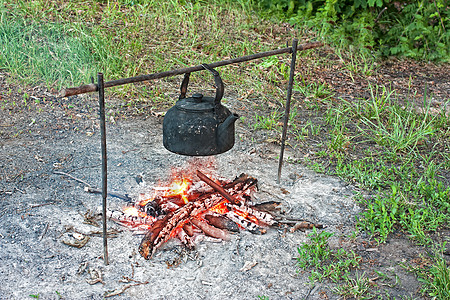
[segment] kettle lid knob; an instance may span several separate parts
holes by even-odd
[[[194,101],[198,103],[202,101],[203,95],[204,94],[198,93],[194,94],[193,93],[192,97]]]

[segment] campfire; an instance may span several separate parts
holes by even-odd
[[[144,236],[139,247],[140,254],[146,259],[150,259],[161,246],[171,239],[176,238],[188,249],[193,249],[198,239],[207,236],[222,240],[229,240],[231,231],[235,233],[245,229],[256,234],[264,234],[267,227],[285,223],[295,225],[292,229],[319,227],[323,226],[309,223],[277,218],[272,213],[276,211],[281,202],[271,201],[257,204],[253,202],[252,195],[257,189],[257,179],[243,173],[233,180],[217,179],[212,179],[198,170],[194,173],[178,175],[169,183],[164,186],[154,187],[151,192],[140,195],[132,205],[125,207],[120,211],[108,211],[107,216],[113,220],[136,230],[143,231]]]

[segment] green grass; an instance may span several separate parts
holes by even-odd
[[[95,79],[97,72],[103,72],[105,80],[109,80],[164,71],[169,69],[207,63],[227,58],[240,56],[280,47],[263,41],[264,35],[254,31],[255,25],[251,12],[242,13],[242,6],[238,3],[224,0],[220,6],[188,1],[160,1],[156,0],[142,1],[67,1],[66,6],[56,1],[42,1],[5,3],[1,11],[0,30],[1,46],[0,67],[25,83],[35,85],[43,82],[46,86],[58,89],[89,82],[92,75]],[[280,72],[286,74],[288,67],[275,61],[266,60],[262,62],[253,62],[246,64],[254,67],[254,73],[261,68],[273,69],[264,80],[277,80]],[[130,97],[142,99],[148,98],[166,100],[165,96],[155,97],[154,89],[135,88],[129,85],[114,91],[121,91],[124,97],[131,91]],[[236,74],[235,68],[221,68],[221,74],[224,80],[239,80],[251,85],[255,80],[246,74]],[[198,76],[193,76],[191,84],[203,81],[210,82],[209,74],[200,72]],[[262,31],[271,24],[263,22],[257,25]],[[163,94],[165,90],[156,92],[156,94]]]
[[[322,141],[325,146],[315,150],[316,156],[308,158],[307,162],[313,170],[339,176],[347,181],[364,189],[373,196],[356,196],[364,211],[358,216],[357,229],[365,232],[378,243],[384,243],[394,232],[406,234],[416,244],[431,247],[435,245],[434,234],[449,226],[450,218],[450,195],[449,178],[442,175],[450,171],[450,152],[449,117],[442,111],[432,110],[426,90],[422,102],[415,102],[410,99],[403,99],[387,86],[368,86],[369,98],[352,101],[340,99],[336,101],[331,98],[316,106],[306,106],[309,110],[323,114],[323,123],[319,124],[326,135]],[[439,299],[446,299],[445,291],[448,274],[441,270],[449,270],[444,261],[435,256],[428,268],[422,269],[420,275],[424,284],[424,292]],[[362,275],[358,278],[342,278],[335,291],[345,298],[352,297],[362,299],[366,296],[367,279]],[[323,271],[317,272],[318,265],[310,265],[314,279],[323,279]],[[316,87],[310,87],[310,93],[315,93]],[[314,262],[314,258],[308,257],[304,260]]]
[[[0,27],[0,46],[1,44],[0,68],[7,70],[26,83],[38,84],[43,83],[48,86],[53,86],[60,87],[68,82],[86,82],[90,76],[95,74],[95,60],[88,48],[83,45],[83,41],[75,37],[66,35],[65,33],[69,26],[58,24],[39,24],[35,23],[29,24],[14,17],[3,14],[1,18]]]
[[[310,270],[311,273],[309,278],[312,284],[316,281],[322,281],[326,279],[329,279],[335,282],[348,277],[351,269],[357,268],[362,258],[354,253],[353,251],[345,251],[344,249],[332,250],[328,245],[328,239],[334,235],[326,231],[322,231],[319,233],[315,227],[308,237],[311,241],[302,245],[298,248],[299,255],[297,259],[297,266],[302,270]]]
[[[442,132],[449,120],[443,115],[430,115],[430,107],[425,98],[423,113],[418,113],[412,104],[401,105],[393,94],[383,87],[374,93],[375,88],[371,88],[371,97],[368,101],[352,102],[342,101],[339,106],[328,108],[326,120],[329,134],[328,145],[328,156],[334,160],[334,167],[330,172],[361,186],[380,191],[373,198],[361,200],[366,209],[361,215],[359,222],[360,228],[368,231],[380,242],[384,242],[389,234],[400,228],[407,232],[417,242],[421,244],[432,243],[427,234],[449,223],[449,201],[450,189],[441,182],[439,174],[446,164],[441,152],[427,150],[441,140],[445,141],[446,131]],[[365,149],[365,157],[360,153],[358,159],[349,159],[347,153],[359,147]]]
[[[424,258],[426,264],[417,267],[411,266],[406,267],[409,271],[414,272],[419,278],[419,279],[423,284],[421,291],[423,295],[431,298],[432,299],[444,300],[445,299],[450,299],[450,269],[446,261],[443,256],[442,252],[438,249],[434,249],[433,253],[430,253],[429,258]]]
[[[360,296],[367,295],[369,288],[368,281],[366,277],[356,274],[356,278],[351,274],[354,269],[358,268],[362,260],[360,256],[355,254],[352,250],[348,251],[341,248],[336,250],[331,249],[328,244],[329,239],[335,234],[325,231],[318,232],[315,227],[312,232],[308,235],[309,243],[305,243],[298,248],[297,267],[301,270],[308,270],[310,274],[309,278],[312,285],[315,281],[321,282],[325,280],[329,280],[335,283],[340,283],[334,292],[344,297],[349,295]],[[353,286],[356,282],[357,287]]]
[[[368,103],[365,110],[359,112],[361,125],[358,128],[363,136],[381,146],[384,146],[394,153],[402,151],[412,154],[417,146],[427,141],[429,136],[432,136],[437,130],[433,124],[436,117],[430,116],[429,111],[430,107],[425,104],[426,110],[424,114],[418,114],[413,110],[415,106],[411,102],[406,108],[399,105],[395,105],[391,99],[393,92],[388,92],[384,86],[380,95],[375,93],[373,87],[369,86],[371,94],[371,102]],[[426,92],[425,94],[425,102],[426,100]]]

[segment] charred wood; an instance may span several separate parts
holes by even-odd
[[[240,232],[239,228],[237,224],[226,217],[221,215],[212,215],[208,214],[203,217],[208,221],[209,224],[218,228],[223,229],[234,232]]]
[[[183,229],[187,235],[191,237],[193,236],[195,231],[194,230],[193,226],[190,222],[188,223],[187,223],[183,225]]]
[[[273,217],[273,216],[268,213],[261,211],[256,210],[244,205],[238,206],[230,204],[226,204],[230,209],[231,210],[235,211],[239,211],[247,215],[249,215],[253,216],[260,221],[268,225],[274,225],[276,222]]]
[[[156,237],[152,234],[148,236],[146,235],[142,241],[140,247],[140,253],[145,259],[149,259],[159,247],[160,247],[172,237],[177,227],[182,227],[194,216],[195,216],[201,212],[207,210],[220,202],[222,198],[216,197],[210,197],[202,201],[190,202],[175,211],[170,213],[163,219],[156,222],[161,221],[161,229],[157,233]]]
[[[210,225],[205,222],[195,218],[194,218],[190,221],[207,235],[212,237],[221,239],[226,241],[230,239],[228,233],[225,231],[216,227]]]
[[[164,219],[159,220],[154,223],[151,229],[147,232],[142,240],[140,245],[139,248],[139,252],[145,259],[149,259],[149,255],[153,255],[154,245],[155,240],[156,240],[164,226],[167,222],[167,220],[170,216],[171,215],[167,215]]]
[[[194,249],[195,246],[191,238],[184,229],[184,227],[178,230],[177,235],[182,244],[189,249]]]
[[[231,220],[243,228],[251,232],[252,233],[261,233],[260,228],[258,225],[250,221],[236,213],[231,211],[230,211],[226,213],[226,216]]]
[[[269,201],[267,202],[260,203],[258,204],[254,204],[252,207],[260,211],[263,211],[268,213],[278,211],[276,210],[280,210],[279,205],[280,207],[281,202],[275,201]]]
[[[106,215],[106,216],[112,220],[117,222],[124,223],[131,226],[136,225],[153,225],[156,219],[151,217],[142,217],[127,215],[124,213],[120,211],[112,210],[107,210]]]
[[[302,222],[297,222],[294,226],[290,228],[290,232],[292,233],[296,231],[296,230],[300,230],[304,231],[306,229],[311,229],[316,228],[320,229],[324,228],[324,226],[320,224],[316,224],[305,221],[300,221]]]
[[[213,181],[204,174],[198,170],[197,171],[197,176],[203,181],[209,185],[213,188],[225,198],[233,204],[238,204],[238,203],[229,193],[224,190],[225,189]]]

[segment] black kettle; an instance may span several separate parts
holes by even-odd
[[[224,86],[221,78],[218,72],[206,64],[201,65],[213,74],[216,88],[216,93],[215,97],[205,97],[200,93],[193,94],[191,98],[186,98],[187,87],[189,80],[190,73],[186,73],[182,82],[180,98],[173,107],[169,109],[165,115],[163,123],[163,143],[165,148],[170,151],[179,154],[191,156],[206,156],[218,154],[225,152],[233,147],[235,140],[235,128],[234,124],[239,116],[230,112],[226,107],[221,104],[221,100],[224,92]]]

